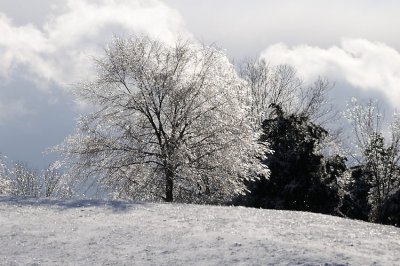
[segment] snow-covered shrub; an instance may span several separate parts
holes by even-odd
[[[27,163],[17,162],[9,169],[3,167],[3,171],[0,171],[0,193],[13,195],[16,196],[39,197],[59,197],[64,198],[72,196],[72,186],[70,180],[67,176],[58,171],[58,164],[51,164],[46,170],[39,171],[29,168]]]
[[[9,171],[5,162],[6,157],[0,154],[0,195],[6,195],[11,193],[11,183],[9,179]]]

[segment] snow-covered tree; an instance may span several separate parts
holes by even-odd
[[[94,175],[101,183],[115,192],[116,196],[134,198],[171,201],[222,201],[244,191],[243,180],[268,175],[268,170],[260,164],[256,157],[264,158],[267,147],[258,143],[258,135],[250,121],[246,87],[223,52],[213,47],[207,47],[186,41],[177,42],[174,46],[169,46],[145,36],[136,36],[128,39],[115,38],[106,50],[105,55],[97,60],[98,73],[96,79],[80,84],[75,90],[76,99],[92,103],[96,110],[79,120],[77,133],[69,137],[56,149],[64,154],[66,163],[70,165],[70,172],[77,177],[86,178]]]
[[[371,207],[369,220],[377,221],[378,211],[379,207],[393,194],[400,190],[400,120],[398,115],[394,115],[393,121],[390,127],[390,131],[391,135],[386,143],[382,132],[383,116],[379,108],[377,101],[370,100],[365,104],[359,103],[356,99],[352,99],[351,105],[346,114],[347,118],[351,121],[355,138],[354,142],[351,146],[355,148],[351,153],[356,162],[357,166],[355,169],[359,169],[362,174],[363,181],[369,185],[368,201]]]

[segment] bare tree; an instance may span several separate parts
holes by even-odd
[[[251,90],[249,90],[253,115],[257,118],[257,123],[261,124],[263,120],[270,118],[274,110],[273,106],[279,106],[282,111],[287,114],[295,114],[308,117],[315,123],[321,125],[331,122],[336,118],[337,114],[334,110],[332,105],[328,101],[328,93],[332,86],[327,79],[319,78],[313,83],[307,86],[302,79],[298,77],[296,69],[288,65],[269,66],[267,62],[262,60],[247,60],[241,67],[241,75],[246,81]]]
[[[378,102],[371,99],[365,104],[360,104],[356,98],[352,98],[352,99],[348,108],[344,113],[344,116],[351,122],[352,129],[354,136],[354,141],[350,144],[355,148],[354,152],[349,154],[357,161],[358,164],[363,164],[365,159],[363,155],[364,152],[371,143],[373,136],[378,134],[378,133],[382,132],[382,126],[384,119],[384,117]]]
[[[268,175],[268,171],[255,158],[264,156],[267,148],[258,143],[253,128],[250,122],[248,110],[244,100],[248,95],[242,81],[237,75],[233,67],[222,52],[212,47],[205,47],[185,41],[169,46],[144,36],[127,39],[116,38],[106,50],[105,56],[97,60],[98,74],[95,80],[83,83],[76,88],[75,93],[78,99],[92,103],[98,109],[90,114],[80,119],[77,134],[66,139],[64,143],[55,149],[64,153],[66,163],[70,165],[71,173],[80,178],[91,176],[97,177],[101,184],[113,189],[117,196],[144,199],[163,199],[167,201],[213,201],[224,200],[244,191],[243,179],[254,178],[258,175]]]

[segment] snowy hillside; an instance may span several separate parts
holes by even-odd
[[[131,203],[119,201],[97,201],[93,200],[75,201],[39,200],[0,197],[0,253],[1,265],[143,265],[263,265],[270,264],[341,265],[400,265],[400,228],[379,225],[310,213],[267,210],[233,207],[199,206],[195,205]]]

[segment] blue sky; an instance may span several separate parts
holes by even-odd
[[[85,111],[85,104],[74,102],[69,92],[74,83],[93,76],[92,57],[102,53],[102,48],[111,40],[113,33],[124,36],[135,33],[144,33],[172,44],[176,38],[192,38],[208,44],[215,43],[226,50],[229,57],[237,61],[247,57],[262,57],[272,64],[289,64],[296,67],[300,76],[306,81],[311,81],[318,76],[324,76],[337,84],[331,93],[337,106],[344,106],[351,96],[379,98],[388,110],[399,109],[400,101],[400,38],[398,31],[400,24],[400,2],[363,0],[314,1],[308,0],[254,1],[222,0],[218,1],[172,0],[159,1],[153,0],[65,0],[37,0],[33,1],[15,0],[0,0],[0,152],[15,161],[20,160],[28,162],[32,167],[42,168],[55,159],[55,155],[43,155],[43,150],[59,143],[69,134],[73,133],[75,120],[79,114]]]

